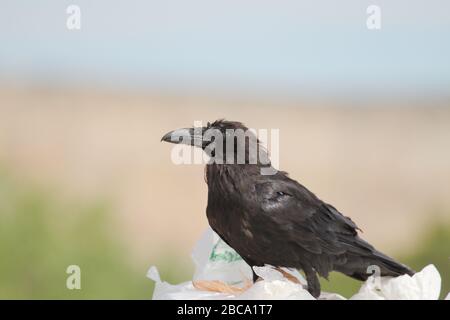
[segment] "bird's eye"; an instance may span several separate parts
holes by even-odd
[[[277,191],[272,199],[276,201],[279,201],[284,200],[289,198],[291,196],[287,193],[282,191]]]

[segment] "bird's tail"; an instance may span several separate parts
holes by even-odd
[[[370,276],[379,270],[379,276],[390,276],[394,277],[406,274],[412,276],[415,272],[407,266],[398,262],[386,255],[378,251],[366,242],[358,237],[358,245],[348,252],[346,256],[346,263],[336,267],[336,270],[356,279],[364,281]]]

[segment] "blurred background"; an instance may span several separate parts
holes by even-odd
[[[174,165],[170,160],[171,145],[159,143],[163,134],[175,128],[191,126],[195,120],[210,121],[220,118],[242,121],[252,128],[280,129],[280,167],[359,224],[364,238],[385,252],[418,270],[433,262],[443,277],[442,295],[450,290],[450,41],[449,1],[442,0],[376,1],[381,10],[381,30],[369,30],[366,25],[368,1],[214,0],[169,1],[43,0],[37,2],[0,0],[0,298],[122,298],[151,299],[153,283],[144,276],[151,265],[157,265],[164,280],[175,283],[191,279],[193,268],[189,253],[207,225],[205,213],[207,194],[202,165]],[[323,288],[349,296],[359,288],[358,282],[333,274]],[[82,268],[81,290],[66,289],[66,267],[74,263]],[[71,30],[66,27],[68,5],[77,5],[81,13],[81,29]]]

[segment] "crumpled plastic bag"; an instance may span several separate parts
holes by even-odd
[[[255,283],[241,293],[230,293],[201,290],[194,286],[193,281],[219,281],[231,286],[244,288],[252,278],[252,273],[251,269],[236,252],[225,243],[212,229],[208,228],[196,245],[192,253],[192,258],[195,264],[195,272],[192,280],[175,285],[170,284],[161,280],[157,268],[153,265],[146,275],[155,282],[153,300],[166,300],[231,299],[253,300],[276,299],[314,300],[315,299],[305,288],[307,283],[303,276],[295,269],[280,268],[286,273],[296,279],[296,283],[288,279],[280,272],[272,266],[254,267],[254,271],[262,280]],[[428,265],[421,271],[412,276],[405,275],[394,278],[390,277],[381,277],[371,276],[363,283],[359,292],[349,299],[362,300],[384,300],[421,299],[434,300],[439,298],[441,282],[440,274],[433,265]],[[319,299],[328,300],[346,300],[340,294],[322,292]],[[450,293],[446,298],[450,300]]]
[[[436,300],[439,298],[441,286],[441,277],[434,265],[428,265],[419,272],[412,276],[406,275],[399,276],[394,278],[390,277],[375,277],[371,276],[368,280],[364,282],[358,293],[351,298],[357,300]]]
[[[194,248],[192,254],[192,258],[195,265],[195,272],[192,280],[217,280],[225,282],[231,285],[242,285],[245,279],[252,279],[252,271],[250,266],[244,262],[244,260],[215,233],[212,229],[208,227]]]

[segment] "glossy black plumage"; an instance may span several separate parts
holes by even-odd
[[[356,279],[365,280],[370,274],[366,269],[372,265],[379,266],[382,276],[396,276],[404,274],[413,274],[412,270],[380,252],[358,236],[356,224],[349,218],[344,216],[332,206],[322,201],[302,185],[288,177],[287,173],[279,171],[272,175],[261,175],[261,168],[269,165],[258,162],[251,165],[247,154],[245,164],[221,164],[211,163],[206,166],[206,181],[208,185],[208,196],[207,215],[210,226],[220,237],[239,253],[250,266],[261,266],[268,264],[278,267],[289,267],[303,270],[306,276],[310,293],[317,298],[320,294],[320,286],[317,276],[327,277],[330,271],[338,271]],[[215,128],[224,133],[226,129],[247,129],[242,123],[220,120],[202,129]],[[169,134],[162,139],[169,142],[179,143],[168,138]],[[200,146],[205,149],[212,144],[205,143]],[[247,145],[246,151],[248,154],[252,147]]]

